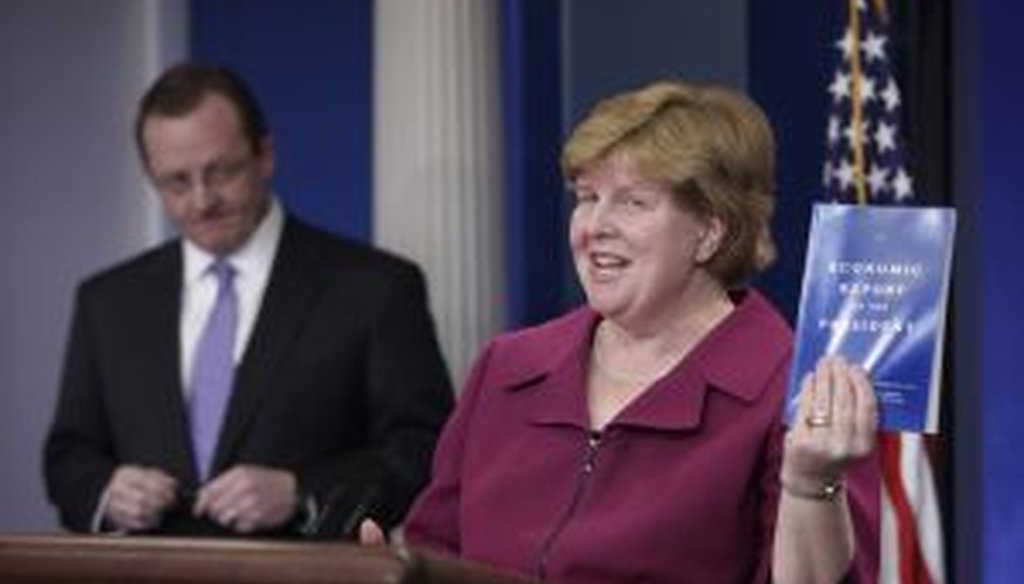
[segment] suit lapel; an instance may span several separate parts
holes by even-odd
[[[157,255],[144,282],[145,289],[140,296],[146,300],[139,305],[140,354],[147,355],[152,371],[151,379],[153,398],[159,401],[150,411],[153,415],[149,422],[159,429],[153,434],[167,441],[158,449],[167,456],[164,464],[173,475],[191,482],[196,481],[187,410],[185,403],[180,370],[180,310],[182,279],[182,263],[180,242],[174,242]]]
[[[298,223],[289,218],[286,222],[279,247],[254,328],[236,375],[231,401],[222,428],[214,463],[214,472],[221,470],[226,461],[231,460],[234,452],[265,397],[275,383],[273,373],[298,336],[315,296],[319,259],[316,247],[310,244],[309,236]]]

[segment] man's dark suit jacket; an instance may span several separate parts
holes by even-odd
[[[311,494],[334,519],[364,512],[389,527],[400,520],[417,491],[425,484],[436,436],[452,405],[452,391],[427,306],[424,278],[410,262],[307,226],[288,217],[254,329],[236,373],[235,385],[215,456],[213,475],[237,464],[257,464],[295,471],[302,492]],[[79,287],[64,365],[57,409],[45,446],[45,475],[49,497],[59,510],[62,523],[73,530],[88,531],[100,497],[117,464],[128,463],[159,467],[178,479],[184,495],[178,507],[167,513],[158,532],[202,534],[220,531],[213,523],[191,518],[189,495],[198,488],[179,364],[179,328],[183,265],[180,241],[173,241],[88,279]]]

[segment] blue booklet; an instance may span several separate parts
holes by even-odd
[[[786,420],[791,423],[796,411],[801,380],[823,355],[838,354],[865,369],[873,381],[880,409],[880,428],[888,430],[934,433],[938,428],[943,343],[956,217],[954,209],[944,208],[860,206],[825,203],[814,205],[798,315],[794,360],[787,399]]]

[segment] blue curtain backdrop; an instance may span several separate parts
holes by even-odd
[[[1024,506],[1021,495],[1024,491],[1024,433],[1021,429],[1021,362],[1024,331],[1019,307],[1024,296],[1024,273],[1016,252],[1021,246],[1021,219],[1024,215],[1024,199],[1021,195],[1021,169],[1024,122],[1020,107],[1024,100],[1024,61],[1020,56],[1021,31],[1024,20],[1024,3],[986,0],[973,4],[978,26],[985,24],[979,50],[968,64],[966,76],[981,83],[969,97],[975,117],[970,121],[979,121],[980,152],[970,154],[978,157],[980,177],[971,187],[978,220],[979,255],[979,282],[982,330],[979,379],[985,392],[973,398],[982,398],[981,413],[983,470],[982,487],[982,572],[985,583],[1020,583],[1024,571]]]
[[[239,3],[216,0],[193,0],[191,7],[191,53],[196,58],[226,65],[238,70],[252,85],[265,108],[274,137],[278,164],[275,184],[287,206],[305,219],[339,233],[369,241],[372,236],[372,139],[372,0],[292,0],[286,3],[275,0],[248,0]]]
[[[793,322],[800,290],[811,203],[821,196],[821,170],[824,157],[827,100],[825,90],[832,71],[827,47],[832,47],[832,31],[839,30],[844,2],[789,2],[750,2],[748,19],[749,45],[749,90],[752,97],[762,106],[774,127],[777,144],[777,204],[772,228],[779,251],[777,264],[757,282]]]
[[[509,329],[539,323],[564,311],[568,302],[565,289],[567,262],[567,242],[564,191],[558,164],[561,141],[561,121],[559,6],[557,2],[521,0],[502,0],[501,20],[502,104],[504,131],[505,205],[505,229],[506,321]]]

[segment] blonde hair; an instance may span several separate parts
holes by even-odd
[[[626,154],[643,177],[671,186],[677,204],[696,213],[721,220],[725,232],[717,251],[705,267],[727,287],[742,285],[753,275],[771,265],[776,254],[770,231],[770,221],[774,205],[774,140],[771,128],[763,112],[752,100],[733,90],[721,86],[692,84],[675,81],[660,81],[637,90],[620,94],[599,102],[575,128],[562,149],[561,164],[564,177],[571,182],[587,167],[619,154]]]

